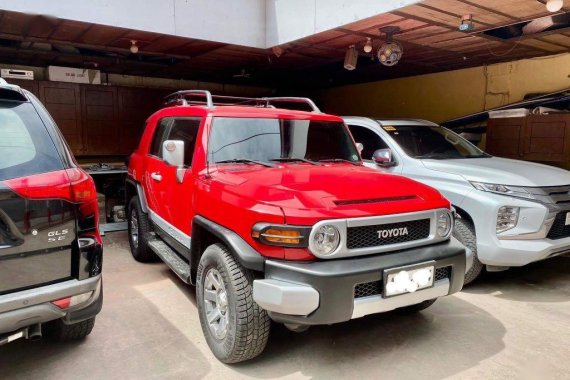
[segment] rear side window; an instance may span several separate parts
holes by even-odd
[[[157,126],[151,148],[150,154],[162,159],[162,146],[164,141],[169,140],[180,140],[184,141],[184,146],[185,150],[184,161],[185,166],[191,166],[196,140],[201,122],[201,118],[190,118],[166,118],[161,120]]]
[[[63,169],[63,163],[42,121],[33,106],[29,103],[4,102],[0,100],[0,181],[13,178],[26,176]]]

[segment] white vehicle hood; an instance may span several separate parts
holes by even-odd
[[[439,160],[425,159],[421,161],[427,169],[459,175],[469,181],[528,187],[544,187],[553,186],[570,185],[570,171],[565,170],[546,165],[523,161],[495,157],[485,158],[455,159]]]

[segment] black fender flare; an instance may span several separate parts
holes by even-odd
[[[265,266],[265,258],[236,233],[223,226],[218,224],[199,215],[197,215],[193,218],[192,227],[191,252],[190,265],[194,272],[197,270],[201,254],[201,243],[200,238],[202,229],[207,231],[227,246],[242,266],[250,270],[260,272],[264,272]]]

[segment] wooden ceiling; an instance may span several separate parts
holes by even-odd
[[[551,15],[539,0],[428,0],[385,14],[379,15],[282,45],[283,54],[277,57],[271,49],[259,49],[81,22],[38,15],[30,15],[0,10],[0,63],[22,64],[36,66],[54,65],[93,68],[112,73],[261,85],[279,88],[315,88],[379,80],[451,70],[525,58],[568,52],[570,48],[570,29],[566,28],[505,40],[483,34],[482,31]],[[404,55],[399,64],[393,67],[382,66],[373,57],[384,38],[378,30],[384,26],[398,26],[402,31],[393,37],[404,46]],[[353,71],[343,69],[344,54],[349,45],[356,45],[360,53],[357,69]],[[462,15],[472,14],[475,29],[467,33],[458,30]],[[372,54],[365,54],[362,49],[367,37],[372,38],[375,47]],[[136,40],[139,47],[139,54],[130,54],[131,40]]]

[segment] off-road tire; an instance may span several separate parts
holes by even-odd
[[[469,284],[479,277],[483,271],[484,265],[478,260],[477,249],[475,229],[471,222],[464,218],[458,218],[455,222],[453,233],[454,237],[473,252],[473,264],[469,271],[465,274],[464,285]]]
[[[61,320],[55,320],[44,325],[44,334],[50,339],[61,342],[74,341],[83,339],[91,333],[95,324],[95,317],[83,321],[72,324],[66,324]]]
[[[149,247],[148,242],[151,237],[151,232],[152,230],[148,215],[141,210],[139,200],[136,196],[130,199],[128,207],[128,234],[131,253],[134,259],[139,262],[153,262],[158,260],[158,258],[154,252]],[[134,212],[138,221],[138,245],[135,247],[132,236],[132,216]]]
[[[271,323],[266,311],[253,301],[253,277],[251,272],[241,266],[226,247],[221,244],[213,244],[206,248],[200,260],[197,274],[196,287],[198,311],[203,333],[212,352],[222,363],[236,363],[251,359],[262,353],[268,341]],[[207,321],[204,297],[205,277],[211,268],[218,270],[227,294],[228,316],[227,332],[223,339],[218,339],[211,331]]]
[[[435,303],[437,299],[430,299],[432,300],[427,300],[420,303],[396,309],[396,313],[397,312],[401,314],[414,314],[426,309]]]

